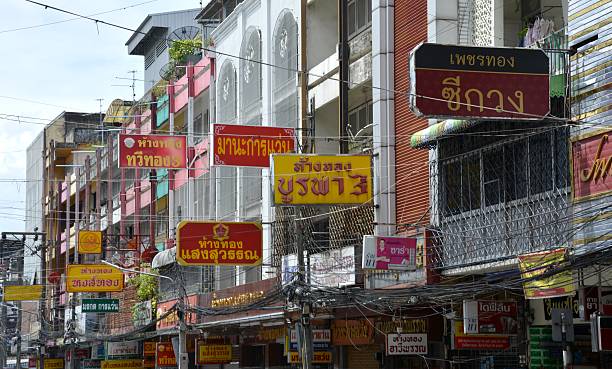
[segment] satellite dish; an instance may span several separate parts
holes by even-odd
[[[173,80],[176,75],[176,66],[174,62],[170,61],[164,65],[160,68],[159,73],[160,77],[164,80],[169,81]]]
[[[168,47],[171,47],[173,42],[180,40],[194,39],[199,36],[200,32],[200,28],[195,26],[184,26],[174,30],[168,37],[167,41]]]

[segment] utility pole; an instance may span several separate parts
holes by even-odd
[[[0,318],[0,325],[1,329],[0,334],[0,340],[1,348],[0,353],[1,355],[0,360],[0,364],[4,369],[6,366],[7,357],[6,344],[6,333],[7,311],[7,306],[4,302],[1,307]],[[7,272],[8,268],[5,268],[3,264],[2,266],[0,266],[2,274],[2,280],[5,285],[7,281]],[[4,250],[0,250],[0,255],[4,254]],[[2,260],[4,263],[4,258]]]
[[[17,312],[16,335],[16,368],[21,369],[21,334],[22,314],[23,314],[21,301],[16,301]],[[25,240],[26,238],[24,234],[22,237],[22,245],[23,255],[17,257],[17,285],[21,286],[23,283],[24,263],[25,253]]]
[[[339,153],[342,154],[348,153],[348,136],[347,132],[348,116],[349,64],[349,56],[350,52],[348,44],[348,26],[347,28],[348,17],[347,0],[338,0],[338,48],[339,70],[339,133],[340,137],[339,144]]]
[[[312,346],[312,333],[310,323],[311,304],[307,296],[302,295],[297,297],[300,299],[301,313],[301,318],[300,323],[303,328],[297,332],[301,335],[300,339],[301,347],[299,348],[302,365],[302,369],[310,369],[312,366],[313,357]],[[296,244],[298,268],[298,276],[300,285],[304,285],[306,282],[306,270],[304,256],[303,230],[301,226],[298,222],[297,218],[300,213],[299,208],[296,208],[294,222],[294,232],[296,239]]]

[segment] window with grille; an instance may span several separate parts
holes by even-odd
[[[156,53],[152,52],[151,53],[145,56],[145,69],[147,69],[154,63],[155,59],[155,54]]]
[[[234,66],[230,60],[225,60],[222,65],[217,84],[217,121],[220,123],[234,123],[237,116],[236,91],[236,72]]]
[[[348,35],[349,39],[352,38],[360,33],[371,25],[371,13],[372,5],[371,0],[350,0],[348,3]]]
[[[273,64],[281,67],[273,68],[272,75],[273,111],[274,122],[276,126],[287,127],[294,127],[297,125],[298,113],[297,74],[298,62],[297,23],[291,11],[285,9],[279,16],[276,22],[272,39],[273,57]]]

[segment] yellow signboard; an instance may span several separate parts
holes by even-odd
[[[273,186],[275,204],[286,205],[348,204],[360,204],[370,201],[372,197],[372,184],[371,157],[367,155],[316,155],[282,154],[272,156],[274,181]]]
[[[105,264],[84,264],[82,265],[69,265],[67,270],[66,289],[69,292],[115,292],[123,290],[124,282],[124,275],[119,269]]]
[[[142,359],[123,359],[119,360],[101,360],[101,369],[139,369],[143,368],[143,363]]]
[[[200,343],[198,347],[197,365],[229,363],[231,361],[232,355],[232,349],[231,345],[210,344],[206,344]]]
[[[64,359],[58,358],[56,359],[44,359],[44,365],[45,369],[63,369],[64,367]]]
[[[529,280],[523,283],[525,298],[530,299],[549,298],[554,297],[572,295],[575,291],[572,272],[570,269],[544,277],[537,277],[545,273],[552,272],[564,262],[566,250],[562,248],[556,250],[520,255],[518,258],[522,278]]]
[[[78,250],[79,254],[100,254],[102,251],[102,231],[89,231],[81,230],[78,234]]]
[[[4,301],[35,301],[41,299],[43,285],[26,285],[24,286],[4,286]]]

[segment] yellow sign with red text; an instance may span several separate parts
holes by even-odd
[[[66,286],[67,292],[117,292],[123,290],[124,282],[124,276],[121,270],[111,266],[102,264],[84,264],[80,265],[69,265],[67,269]]]
[[[41,299],[43,286],[42,285],[12,286],[5,285],[4,290],[3,301],[35,301]]]
[[[371,157],[367,155],[316,155],[280,154],[272,156],[272,169],[274,177],[273,187],[275,204],[284,205],[362,204],[372,199],[372,184]]]
[[[78,254],[100,254],[102,251],[102,231],[88,231],[82,230],[78,232]]]
[[[197,356],[197,365],[213,364],[217,364],[230,363],[232,356],[232,349],[231,345],[209,344],[199,343],[198,347]]]

